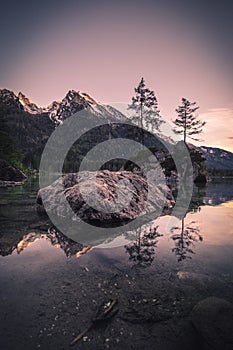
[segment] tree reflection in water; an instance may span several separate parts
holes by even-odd
[[[150,227],[149,232],[147,232],[147,229],[142,230],[142,226],[136,231],[136,235],[138,235],[137,239],[135,240],[131,243],[125,246],[126,251],[129,255],[129,260],[138,266],[145,267],[150,266],[154,259],[155,251],[156,246],[157,248],[158,238],[164,235],[158,233],[157,228],[158,230],[158,226],[154,227],[154,228]]]
[[[199,241],[199,242],[203,241],[203,237],[201,236],[199,227],[197,226],[195,221],[192,221],[185,225],[185,218],[184,216],[181,220],[181,226],[175,226],[171,228],[171,232],[172,234],[171,238],[174,242],[176,247],[172,248],[172,252],[178,257],[179,262],[186,259],[192,259],[192,254],[195,254],[194,249],[195,245],[194,243]],[[192,208],[191,212],[196,212],[201,210],[200,206],[197,206]]]

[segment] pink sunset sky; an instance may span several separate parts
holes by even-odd
[[[166,2],[162,5],[160,1],[134,1],[111,3],[106,1],[92,2],[88,5],[77,1],[63,2],[50,0],[47,5],[31,5],[27,0],[20,3],[28,6],[22,14],[21,20],[10,17],[10,7],[6,9],[6,17],[9,10],[9,19],[12,32],[2,45],[4,49],[1,71],[1,86],[12,90],[17,94],[20,90],[39,106],[46,106],[54,100],[62,99],[68,90],[72,89],[84,91],[103,103],[130,103],[135,88],[143,75],[148,87],[155,91],[162,116],[168,120],[176,118],[175,109],[180,103],[182,96],[200,105],[199,117],[207,122],[203,137],[205,145],[221,147],[233,152],[233,85],[231,61],[232,50],[229,51],[229,42],[228,38],[230,22],[225,7],[225,17],[220,15],[213,1],[210,10],[199,2],[197,6],[182,1]],[[226,33],[222,28],[221,24],[225,24]]]

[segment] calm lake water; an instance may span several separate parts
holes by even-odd
[[[172,217],[164,216],[157,219],[152,228],[135,234],[133,238],[118,236],[113,242],[109,242],[86,252],[86,248],[52,229],[51,223],[38,215],[35,203],[36,194],[38,189],[38,178],[31,178],[22,186],[11,188],[0,188],[0,298],[1,306],[0,325],[0,349],[8,349],[67,349],[67,345],[75,333],[85,325],[85,318],[91,318],[92,302],[96,303],[97,294],[105,296],[109,293],[119,293],[122,309],[127,308],[126,297],[127,293],[145,293],[147,300],[155,292],[159,295],[166,310],[186,316],[195,302],[204,297],[212,295],[222,296],[232,302],[233,290],[233,182],[210,183],[207,187],[196,189],[191,208],[183,221],[176,219],[173,230],[167,230],[167,223]],[[131,327],[127,320],[129,313],[120,313],[116,322],[114,344],[111,348],[118,349],[117,345],[122,333],[121,327],[133,334],[135,325]],[[150,334],[143,333],[143,338],[148,338],[148,346],[158,341],[156,349],[172,348],[165,341],[172,341],[178,337],[173,333],[168,337],[164,336],[162,344],[160,338],[150,338]],[[113,284],[114,290],[102,288],[107,279],[112,280],[119,277],[119,281]],[[119,349],[129,344],[127,338],[119,342]],[[95,333],[92,340],[96,345],[99,340],[99,334]],[[82,343],[83,349],[94,349],[90,340],[90,347]],[[142,340],[139,336],[140,332],[134,337],[139,345]],[[169,331],[176,327],[177,321],[172,325],[168,324]],[[75,312],[80,312],[79,327]],[[98,349],[107,347],[100,343]],[[168,330],[159,329],[160,334]],[[110,337],[108,329],[105,336]],[[141,332],[148,332],[145,328]],[[128,295],[127,300],[133,297]]]
[[[167,230],[167,222],[172,218],[168,216],[162,216],[154,222],[152,228],[158,225],[157,234],[151,232],[151,236],[144,238],[144,242],[153,251],[146,254],[152,258],[144,265],[152,265],[158,254],[175,261],[191,260],[194,266],[200,260],[208,257],[214,266],[233,272],[233,181],[227,182],[213,182],[202,188],[195,190],[194,205],[183,221],[174,220],[176,228],[172,232]],[[75,258],[80,257],[80,247],[65,236],[59,237],[53,232],[47,233],[51,223],[38,215],[36,208],[35,200],[38,189],[38,179],[35,177],[26,182],[24,186],[0,188],[0,250],[1,262],[7,261],[8,265],[16,261],[21,262],[32,254],[40,256],[43,261],[59,257],[65,261],[68,258]],[[112,241],[98,246],[98,256],[100,249],[107,257],[109,247],[112,255],[122,253],[121,262],[134,264],[135,260],[130,254],[129,250],[132,245],[137,246],[138,231],[134,237],[130,236],[130,240],[125,237],[119,236]],[[95,255],[96,249],[87,254]],[[143,237],[144,231],[139,234]],[[127,243],[129,246],[127,255]],[[119,247],[115,249],[111,248],[115,246]]]

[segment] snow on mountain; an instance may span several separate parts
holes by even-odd
[[[233,153],[230,152],[219,148],[218,148],[202,146],[199,148],[206,160],[207,168],[213,169],[224,170],[232,170],[233,168]]]
[[[31,114],[40,114],[47,111],[46,110],[46,109],[39,107],[34,103],[29,100],[22,92],[19,92],[18,97],[19,101],[22,105],[25,111]]]
[[[0,92],[0,101],[6,105],[13,107],[17,109],[23,110],[32,115],[37,115],[41,114],[46,115],[56,124],[54,125],[60,125],[67,118],[76,113],[85,109],[89,109],[90,112],[98,118],[108,121],[110,119],[117,121],[121,121],[125,120],[125,116],[119,111],[113,107],[109,105],[102,104],[92,97],[86,93],[81,91],[69,90],[65,97],[60,101],[54,101],[47,107],[42,107],[38,106],[34,103],[20,91],[17,97],[14,92],[3,88]]]
[[[0,89],[0,100],[3,104],[8,106],[17,110],[18,109],[26,112],[30,114],[39,115],[37,114],[47,113],[47,108],[38,107],[35,103],[31,102],[28,97],[27,97],[21,92],[19,92],[17,96],[13,91],[6,89]]]
[[[86,93],[80,91],[70,90],[66,95],[60,102],[54,101],[47,109],[50,119],[54,121],[57,125],[61,124],[64,120],[77,112],[88,108],[91,113],[100,118],[108,119],[108,117],[112,117],[117,120],[122,120],[126,117],[119,111],[112,107],[108,105],[101,104],[96,100]]]
[[[66,95],[62,100],[63,101],[55,101],[47,108],[49,115],[50,119],[54,121],[58,125],[62,123],[65,119],[78,112],[92,105],[93,104],[97,104],[97,103],[94,99],[90,98],[87,94],[85,95],[79,91],[77,92],[74,90],[69,90],[69,91]]]
[[[203,146],[198,147],[191,144],[188,144],[189,148],[193,148],[197,150],[206,160],[206,165],[208,169],[227,170],[233,170],[233,153],[230,152],[219,148]]]
[[[19,113],[26,112],[28,117],[24,121],[28,123],[27,129],[28,128],[36,123],[41,127],[29,131],[30,135],[36,130],[41,130],[44,134],[47,127],[51,130],[51,126],[62,124],[63,121],[71,115],[88,108],[92,115],[100,119],[105,123],[114,122],[127,122],[127,117],[120,111],[112,106],[102,104],[86,93],[80,91],[70,90],[62,100],[52,102],[49,106],[44,108],[38,106],[32,102],[21,92],[17,96],[14,92],[7,89],[0,89],[0,104],[7,107],[6,114],[12,115],[19,111]],[[207,169],[228,170],[233,170],[233,153],[218,148],[203,146],[199,147],[189,144],[189,148],[194,148],[203,155],[206,160]],[[127,136],[127,129],[122,125],[115,128],[112,126],[112,133],[117,137],[121,136],[122,137]],[[157,136],[169,144],[173,143],[171,139],[167,137],[161,132]],[[52,125],[51,120],[54,124]]]

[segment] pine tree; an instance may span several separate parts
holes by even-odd
[[[143,127],[153,131],[158,130],[163,120],[161,119],[160,112],[158,108],[158,104],[157,99],[154,92],[146,87],[144,78],[142,78],[137,88],[134,89],[136,95],[132,99],[132,103],[128,106],[128,110],[131,110],[133,113],[132,121],[141,129],[141,141],[144,145],[144,132]]]
[[[198,135],[202,133],[202,128],[206,123],[205,121],[201,122],[203,121],[198,120],[196,115],[194,114],[199,108],[200,107],[196,106],[196,102],[191,102],[184,98],[182,98],[182,103],[176,110],[178,116],[173,122],[176,126],[174,130],[177,134],[183,134],[183,139],[186,144],[186,141],[187,137],[192,139],[193,140],[198,141],[202,141],[198,138],[193,137],[193,135]]]

